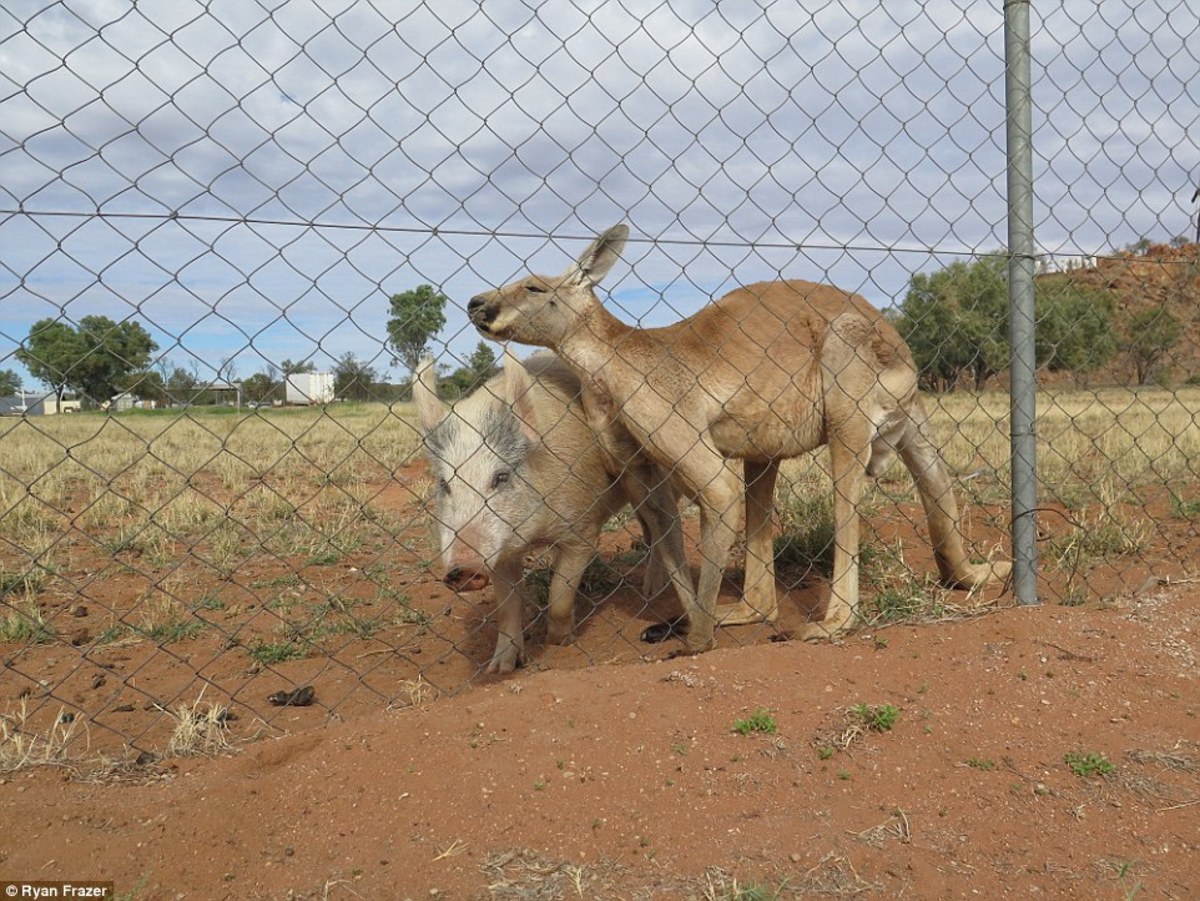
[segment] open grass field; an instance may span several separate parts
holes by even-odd
[[[57,717],[60,708],[78,710],[98,743],[158,752],[169,741],[170,709],[208,687],[209,700],[253,708],[267,724],[279,714],[262,701],[271,691],[322,679],[321,704],[333,712],[355,695],[371,704],[404,703],[411,693],[454,692],[478,677],[490,638],[488,591],[456,597],[442,587],[425,499],[428,486],[411,408],[349,404],[307,409],[66,416],[0,420],[0,643],[6,656],[5,696]],[[1180,575],[1189,558],[1180,551],[1200,516],[1200,386],[1173,392],[1159,389],[1059,392],[1039,397],[1039,472],[1042,502],[1040,557],[1046,601],[1081,604],[1135,589],[1150,577]],[[967,535],[977,557],[1007,557],[1009,450],[1006,396],[956,394],[930,400],[933,433],[959,483]],[[919,616],[962,600],[935,587],[920,511],[908,475],[898,462],[877,484],[863,507],[875,531],[865,552],[869,617]],[[628,515],[613,523],[586,587],[596,609],[579,613],[594,620],[568,665],[638,658],[648,650],[629,637],[667,601],[649,606],[632,589],[641,556]],[[829,553],[829,482],[823,453],[788,463],[781,485],[780,568],[798,595],[793,614],[802,618],[816,604]],[[789,627],[729,630],[723,644],[754,642]],[[544,666],[560,665],[567,649],[548,649]]]

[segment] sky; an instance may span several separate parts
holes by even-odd
[[[780,0],[207,0],[6,0],[0,11],[0,364],[38,388],[13,355],[35,321],[99,315],[138,321],[153,334],[159,366],[187,368],[202,379],[243,378],[289,359],[327,368],[349,352],[392,381],[406,376],[385,345],[389,296],[428,282],[448,296],[447,325],[432,349],[455,366],[479,344],[463,313],[469,297],[533,270],[557,274],[600,231],[619,221],[631,225],[632,241],[604,287],[613,310],[624,320],[654,326],[677,320],[736,285],[783,277],[835,283],[885,307],[901,301],[912,275],[1003,247],[1007,242],[1002,4],[974,0],[795,2]],[[1036,243],[1042,253],[1100,255],[1136,242],[1194,234],[1193,190],[1200,173],[1200,14],[1192,0],[1063,0],[1032,3]]]

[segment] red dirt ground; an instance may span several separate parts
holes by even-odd
[[[1200,893],[1200,598],[1192,562],[1200,545],[1194,524],[1147,508],[1162,554],[1111,561],[1088,574],[1084,596],[1048,582],[1043,606],[1018,610],[1000,589],[984,598],[1001,606],[951,621],[860,630],[831,645],[786,641],[828,589],[815,581],[786,593],[779,624],[722,630],[714,653],[670,660],[636,636],[657,615],[639,600],[637,566],[594,612],[581,602],[579,639],[573,646],[544,648],[534,626],[528,666],[507,678],[479,676],[495,640],[488,592],[456,596],[441,585],[425,538],[391,542],[391,579],[429,620],[423,627],[399,621],[369,638],[349,638],[305,659],[249,669],[244,639],[270,611],[254,585],[288,571],[288,561],[272,560],[228,583],[245,599],[211,615],[222,631],[168,645],[80,643],[30,646],[6,657],[1,694],[8,709],[24,696],[46,717],[66,705],[89,723],[90,754],[154,751],[101,777],[87,767],[43,766],[0,775],[0,803],[7,827],[0,843],[0,880],[110,880],[124,899],[750,899],[806,896],[1129,898],[1190,898]],[[232,705],[235,752],[215,759],[163,756],[175,704],[194,700],[203,685],[203,699]],[[920,574],[933,568],[914,504],[874,515],[874,544],[904,547],[905,564]],[[371,555],[323,570],[307,569],[298,591],[357,598]],[[137,571],[94,582],[73,574],[93,612],[118,612],[139,595]],[[1003,511],[973,503],[964,524],[976,553],[1003,544]],[[316,705],[272,709],[265,695],[306,683],[316,686]],[[891,730],[870,730],[854,709],[896,708]],[[391,598],[364,592],[356,612],[391,619]],[[628,528],[605,537],[607,557],[628,547],[636,536]],[[1049,538],[1069,519],[1047,508],[1041,517]],[[61,623],[78,597],[54,601]],[[776,732],[736,731],[754,722],[774,723]],[[422,697],[409,691],[418,672],[431,690]],[[196,578],[196,597],[214,588]],[[222,633],[244,643],[222,648]]]
[[[1009,608],[966,621],[861,632],[833,645],[767,644],[651,663],[522,674],[437,702],[312,727],[312,708],[290,711],[296,735],[247,745],[229,758],[176,760],[147,782],[88,784],[46,767],[9,775],[0,786],[7,833],[0,859],[0,879],[112,879],[120,898],[753,898],[813,894],[910,897],[1188,898],[1200,890],[1200,702],[1196,672],[1200,592],[1162,585],[1108,606]],[[900,712],[892,730],[854,733],[858,704],[893,706]],[[1064,759],[1069,754],[1101,755],[1114,766],[1108,774],[1076,775]],[[733,727],[768,709],[778,731],[742,735]]]

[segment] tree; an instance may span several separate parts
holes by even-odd
[[[372,390],[377,378],[375,371],[364,362],[358,360],[353,352],[348,352],[339,358],[334,371],[335,375],[335,396],[344,399],[361,401],[371,399]]]
[[[945,392],[967,378],[980,391],[989,377],[1008,369],[1010,357],[1007,261],[1002,255],[991,255],[972,263],[957,262],[934,274],[917,274],[912,278],[910,289],[893,321],[909,345],[920,372],[922,385],[931,390]],[[1109,291],[1086,288],[1070,275],[1041,277],[1035,283],[1035,354],[1037,365],[1052,371],[1069,371],[1085,376],[1109,361],[1117,350],[1118,342],[1113,327],[1115,301]]]
[[[20,376],[13,370],[5,369],[0,371],[0,396],[7,396],[15,394],[20,391],[22,384]]]
[[[260,372],[252,375],[245,379],[242,384],[243,396],[247,402],[256,403],[269,402],[277,397],[281,397],[280,390],[280,382],[269,373]]]
[[[294,374],[312,373],[316,371],[316,364],[310,361],[300,362],[296,362],[289,359],[281,361],[280,368],[282,375],[282,380],[286,381],[287,376]]]
[[[1084,377],[1108,362],[1117,353],[1118,341],[1113,325],[1115,302],[1111,292],[1081,287],[1072,276],[1047,276],[1036,282],[1036,312],[1035,341],[1037,362],[1051,371],[1068,371]]]
[[[472,354],[467,361],[467,367],[472,375],[474,382],[472,389],[492,378],[498,371],[496,356],[493,345],[481,340]]]
[[[25,342],[15,353],[16,358],[25,365],[33,378],[44,383],[51,388],[60,402],[72,382],[72,369],[84,355],[79,334],[70,324],[53,319],[41,319],[33,325]]]
[[[127,391],[141,400],[151,400],[159,404],[165,404],[169,399],[165,381],[161,373],[153,370],[148,370],[129,374],[119,387],[121,391]]]
[[[415,373],[421,359],[427,352],[430,341],[444,326],[446,321],[444,313],[447,298],[430,285],[422,284],[415,289],[392,296],[390,300],[391,317],[387,324],[388,340],[397,358],[411,373]]]
[[[1144,385],[1151,381],[1159,365],[1168,352],[1182,337],[1183,329],[1177,319],[1163,306],[1154,306],[1142,310],[1130,316],[1127,327],[1127,336],[1123,347],[1134,366],[1138,385]]]
[[[172,403],[177,404],[190,404],[195,402],[199,387],[198,378],[193,374],[178,366],[173,368],[165,381],[166,392]]]
[[[467,360],[466,364],[439,381],[439,388],[449,400],[469,394],[498,372],[495,353],[491,345],[481,340],[472,354]]]
[[[123,383],[132,373],[146,369],[157,346],[149,334],[139,323],[129,320],[117,323],[105,316],[86,316],[77,327],[55,319],[43,319],[34,324],[23,346],[15,354],[34,377],[51,387],[60,400],[69,388],[98,402],[106,401],[119,391]]]
[[[981,389],[988,378],[1008,366],[1006,261],[1002,256],[989,256],[973,263],[956,262],[937,273],[913,275],[910,289],[893,320],[899,332],[909,345],[921,375],[922,384],[934,391],[950,390],[964,378],[970,378],[975,389]]]
[[[80,321],[79,332],[86,354],[80,365],[80,377],[76,386],[82,394],[98,401],[107,400],[119,392],[130,374],[148,368],[153,351],[157,350],[157,345],[148,333],[139,323],[127,320],[118,324],[105,316],[87,316]]]

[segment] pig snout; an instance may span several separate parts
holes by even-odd
[[[444,584],[455,591],[472,591],[482,589],[491,583],[490,571],[485,554],[480,549],[482,538],[480,527],[476,524],[468,524],[443,537],[443,562],[445,567]]]
[[[490,582],[490,576],[486,570],[465,566],[455,566],[448,571],[443,580],[446,585],[456,591],[470,591],[479,590],[487,586]]]

